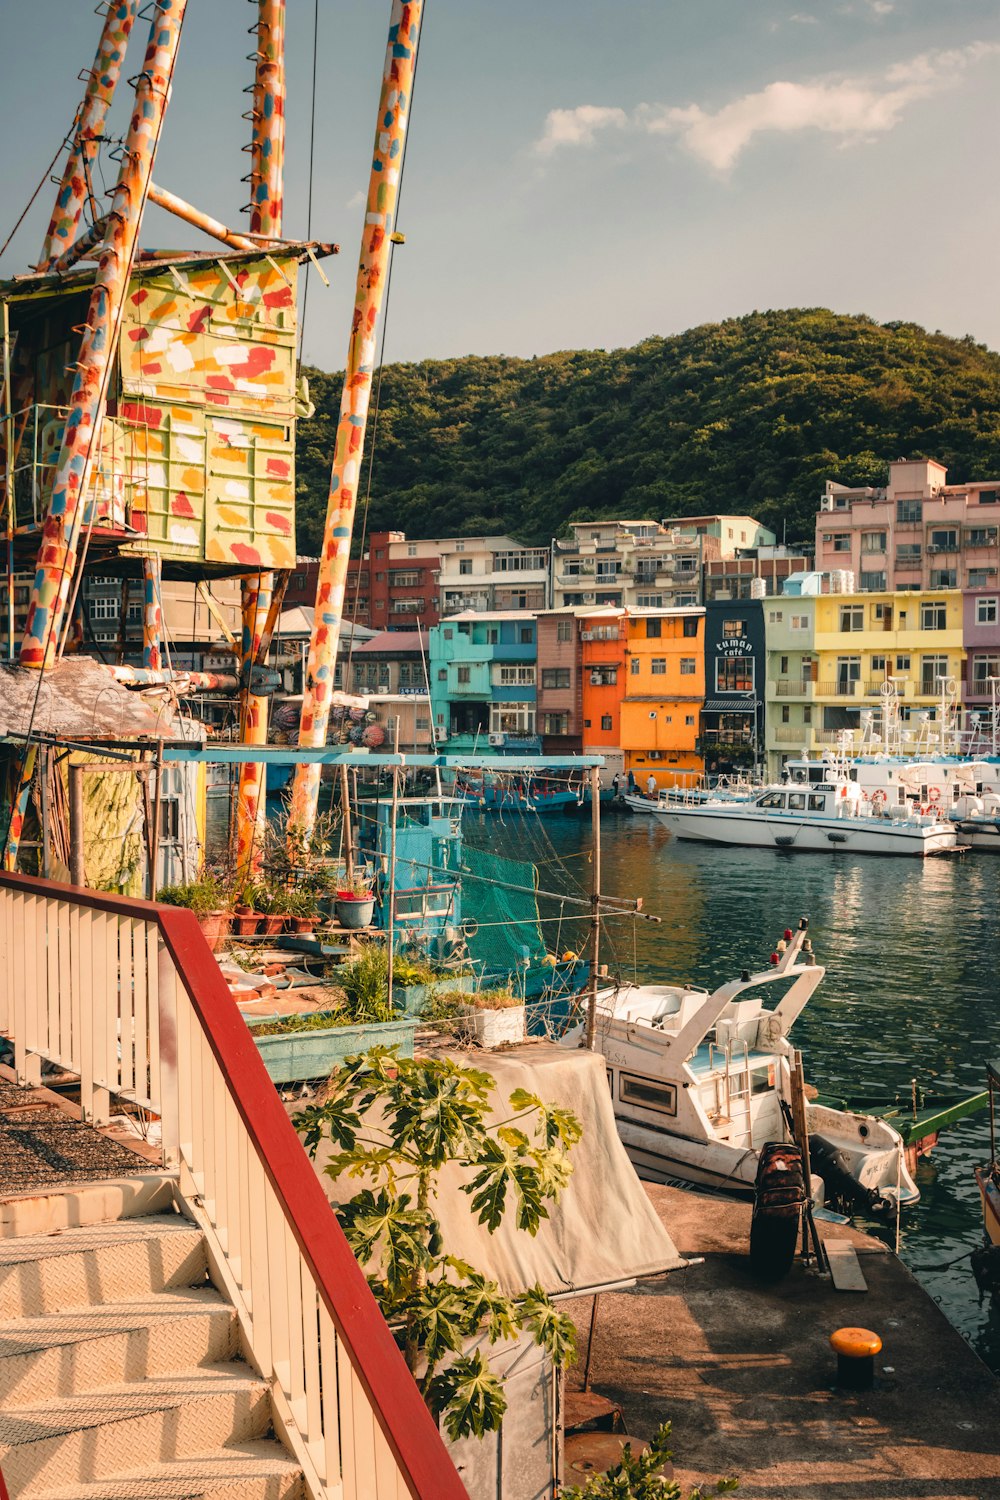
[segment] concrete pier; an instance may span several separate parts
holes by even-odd
[[[845,1294],[798,1261],[785,1281],[762,1287],[748,1267],[749,1204],[648,1184],[649,1196],[682,1254],[705,1257],[705,1264],[643,1283],[633,1291],[603,1295],[598,1311],[591,1369],[591,1388],[622,1404],[629,1432],[647,1439],[662,1420],[672,1420],[675,1476],[684,1485],[735,1474],[745,1500],[1000,1500],[1000,1384],[898,1259],[877,1240],[844,1226],[821,1225],[823,1236],[848,1239],[856,1251],[869,1291]],[[878,1332],[884,1345],[876,1361],[874,1390],[849,1394],[835,1389],[836,1358],[828,1335],[845,1325],[859,1325]],[[592,1304],[589,1298],[566,1304],[577,1324],[580,1368],[569,1372],[568,1385],[579,1387]]]

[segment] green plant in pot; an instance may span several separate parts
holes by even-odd
[[[302,934],[310,933],[314,930],[320,918],[319,902],[315,893],[303,885],[298,887],[287,893],[287,914],[290,919],[292,932]]]
[[[375,901],[372,879],[368,871],[355,871],[351,876],[343,879],[343,883],[338,885],[336,893],[336,917],[343,927],[356,930],[370,926],[373,918]]]
[[[279,885],[262,883],[248,888],[244,894],[245,901],[249,903],[260,918],[260,932],[265,935],[277,935],[284,931],[287,923],[290,894]]]
[[[155,898],[162,904],[187,908],[194,913],[210,948],[216,952],[230,932],[232,923],[232,898],[228,886],[219,876],[206,872],[196,881],[162,887]]]

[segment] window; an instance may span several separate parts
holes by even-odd
[[[971,547],[977,547],[994,546],[997,541],[998,532],[996,527],[986,527],[984,528],[970,528],[966,530],[965,536],[966,544]]]
[[[465,541],[455,541],[455,552],[461,552],[465,550]]]
[[[694,675],[696,670],[696,663],[695,658],[690,658],[682,657],[680,660],[680,671],[681,675]]]
[[[692,715],[685,715],[685,725],[692,728],[695,724],[695,717],[692,713]]]
[[[990,567],[969,569],[968,580],[968,587],[973,588],[988,587],[991,579],[996,577],[996,568]]]
[[[551,736],[559,736],[569,734],[569,713],[555,714],[550,713],[543,716],[543,734]]]
[[[958,534],[957,529],[931,529],[929,543],[930,550],[945,551],[956,551],[958,544]]]
[[[910,655],[897,655],[895,664],[897,673],[909,673],[911,666]]]
[[[810,793],[808,796],[808,802],[809,810],[821,812],[825,811],[825,798],[823,794],[817,793]]]
[[[786,724],[790,722],[790,707],[787,705],[781,705],[781,722]]]
[[[722,632],[725,637],[742,637],[744,634],[744,622],[741,620],[731,620],[723,620]]]
[[[585,729],[591,729],[591,719],[584,719],[583,723]]]
[[[648,619],[646,622],[646,639],[661,638],[661,629],[662,623],[660,619]]]
[[[848,632],[864,630],[864,607],[860,605],[841,606],[839,613],[839,628],[841,632]]]
[[[932,569],[930,573],[930,587],[935,588],[952,588],[957,587],[957,569]]]
[[[981,505],[991,504],[996,504],[998,500],[998,490],[980,490],[978,496],[978,500]]]
[[[860,680],[860,657],[837,657],[836,694],[843,696],[853,696],[853,685]]]
[[[768,622],[770,625],[781,623],[783,619],[783,612],[779,610],[772,610],[768,612]]]
[[[780,658],[780,667],[779,671],[781,676],[787,676],[789,671],[789,657],[783,654]]]
[[[535,731],[535,705],[531,703],[491,703],[490,731],[519,736],[532,736]]]
[[[862,570],[860,574],[860,588],[862,592],[885,592],[887,579],[884,571],[875,572]]]
[[[871,670],[873,675],[884,674],[887,667],[887,658],[883,655],[873,655],[871,658]]]
[[[805,705],[803,708],[803,724],[809,727],[812,723],[812,705]]]
[[[976,624],[995,624],[998,619],[998,597],[989,597],[978,599],[976,603]]]
[[[609,732],[613,729],[613,720],[611,715],[602,715],[601,722],[601,727],[602,731]]]
[[[617,684],[617,666],[597,666],[590,669],[590,682],[592,686],[613,686]]]
[[[896,551],[896,558],[897,566],[904,567],[916,567],[920,565],[922,550],[921,543],[897,544]]]
[[[788,794],[788,810],[804,811],[806,808],[806,792],[794,792]]]
[[[716,692],[752,692],[754,688],[754,659],[748,656],[720,658],[716,660]]]
[[[534,634],[533,627],[529,626],[522,626],[519,630],[519,640],[520,644],[533,644],[534,640]]]
[[[919,523],[922,519],[922,500],[897,500],[896,505],[896,516],[897,522],[905,524]]]
[[[881,531],[861,532],[861,552],[866,553],[880,553],[886,551],[886,531]]]
[[[417,716],[415,719],[415,726],[417,730],[427,730],[430,726],[429,719],[426,717]]]
[[[499,642],[499,629],[495,627],[491,627],[487,629],[487,644],[492,645],[497,645]]]
[[[641,664],[639,658],[633,657],[630,662],[630,671],[631,675],[638,675],[639,673]]]
[[[784,794],[779,792],[769,792],[758,799],[757,805],[764,808],[773,809],[782,809],[785,807],[786,799]]]
[[[849,553],[851,550],[851,540],[850,533],[829,533],[824,536],[825,542],[832,551],[836,553]]]
[[[644,1109],[652,1110],[672,1116],[676,1116],[676,1089],[675,1085],[619,1073],[619,1100],[623,1103],[629,1103]]]
[[[415,557],[418,551],[417,544],[413,543],[407,544],[407,555],[410,557]]]
[[[570,685],[570,668],[547,668],[542,670],[541,683],[543,689],[568,689]]]
[[[934,696],[940,692],[941,684],[939,679],[948,678],[948,657],[941,655],[921,657],[921,695],[926,696]]]
[[[683,622],[683,636],[689,638],[696,638],[698,633],[698,617],[686,617]]]
[[[458,666],[456,670],[456,680],[459,685],[468,685],[471,680],[471,668],[468,666]]]
[[[947,614],[945,602],[935,601],[921,604],[921,630],[942,630],[946,628],[947,622]]]
[[[405,598],[392,600],[392,612],[396,614],[419,614],[423,612],[425,602],[423,598]]]
[[[90,617],[95,620],[110,620],[119,618],[120,610],[120,602],[119,598],[112,596],[94,598],[90,604]]]
[[[652,675],[666,675],[666,658],[652,658],[650,663]]]
[[[809,627],[809,615],[792,615],[790,621],[790,626],[793,631],[806,631]]]
[[[494,553],[492,558],[494,571],[508,571],[515,572],[540,570],[546,567],[547,560],[545,551],[519,550]]]
[[[438,669],[437,678],[440,683],[440,681],[447,682],[447,668],[442,668]]]
[[[573,621],[568,619],[560,619],[557,623],[557,642],[568,642],[572,640],[573,636]]]
[[[990,690],[990,679],[1000,679],[1000,653],[976,654],[973,659],[973,688],[976,693],[987,694]]]
[[[421,580],[421,572],[417,570],[390,570],[389,577],[389,583],[391,587],[409,587],[418,586]]]
[[[499,675],[500,686],[535,685],[535,667],[523,665],[501,665]]]
[[[466,576],[471,575],[473,570],[471,558],[461,558],[459,561],[459,574]]]
[[[663,604],[663,595],[658,593],[656,594],[639,594],[637,597],[637,606],[640,608],[660,608]]]

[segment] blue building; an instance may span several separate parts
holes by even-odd
[[[476,749],[481,752],[490,747],[498,751],[540,752],[541,742],[536,730],[537,692],[537,621],[520,611],[461,614],[444,619],[428,632],[432,711],[435,739],[456,751]]]

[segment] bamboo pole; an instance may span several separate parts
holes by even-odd
[[[37,269],[44,270],[73,245],[85,203],[90,195],[90,169],[99,151],[105,119],[114,94],[126,53],[129,38],[137,13],[139,0],[109,0],[94,64],[87,78],[86,89],[72,126],[69,139],[70,147]]]
[[[259,248],[253,241],[230,230],[221,222],[169,191],[151,183],[147,200],[230,247],[259,253]]]
[[[53,666],[76,572],[78,543],[104,411],[107,385],[117,348],[124,304],[136,252],[139,229],[165,111],[187,0],[156,0],[143,68],[137,81],[135,102],[83,334],[63,439],[56,467],[49,510],[44,523],[35,579],[20,654],[20,665],[40,669]]]
[[[328,503],[299,732],[299,746],[322,747],[326,742],[366,427],[377,344],[377,332],[386,281],[424,0],[392,0],[389,40],[386,53],[355,298]],[[289,821],[298,838],[309,836],[315,821],[320,783],[320,767],[299,764],[294,776]]]
[[[394,765],[392,769],[392,793],[388,887],[387,948],[387,991],[388,1005],[391,1013],[393,1002],[394,954],[396,849],[397,845],[398,801],[399,793],[399,767]]]
[[[353,835],[348,768],[347,763],[340,765],[340,782],[345,865],[347,879],[349,883],[353,875],[354,867],[353,846],[352,841]]]

